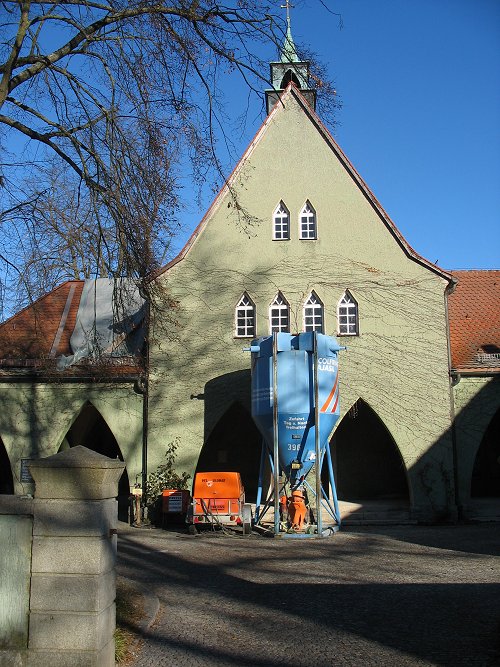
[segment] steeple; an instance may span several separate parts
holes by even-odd
[[[270,62],[271,80],[273,88],[265,91],[268,114],[278,100],[280,94],[288,85],[291,82],[300,89],[301,93],[305,98],[313,109],[315,109],[316,93],[314,89],[309,88],[309,62],[299,60],[291,31],[290,10],[291,6],[289,0],[285,0],[286,4],[281,6],[287,10],[287,27],[286,34],[279,62]]]
[[[286,1],[286,5],[281,5],[282,8],[286,7],[287,11],[287,29],[286,36],[282,51],[281,58],[281,62],[292,63],[300,62],[296,52],[296,49],[291,32],[291,24],[290,15],[289,11],[291,6],[287,0]]]

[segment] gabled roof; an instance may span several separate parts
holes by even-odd
[[[480,373],[484,372],[493,373],[500,373],[500,270],[464,270],[452,272],[452,276],[458,281],[454,290],[448,297],[451,361],[452,368],[458,372]]]
[[[48,293],[10,318],[0,325],[0,360],[33,359],[49,358],[71,353],[69,341],[74,328],[84,281],[67,281]]]
[[[224,197],[230,190],[246,162],[267,131],[276,115],[284,112],[289,98],[293,97],[324,139],[326,143],[337,157],[392,235],[408,257],[453,284],[453,277],[444,270],[419,255],[408,243],[341,149],[331,134],[292,81],[283,93],[281,97],[264,121],[254,138],[199,224],[178,255],[164,267],[154,274],[153,279],[170,269],[185,257],[204,229],[210,219],[221,203]]]

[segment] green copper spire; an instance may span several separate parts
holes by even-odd
[[[290,7],[293,7],[288,0],[286,0],[286,4],[281,6],[282,8],[286,8],[287,14],[287,30],[285,39],[281,55],[281,62],[285,63],[300,62],[297,54],[296,49],[291,32]]]
[[[280,99],[280,95],[291,83],[296,88],[314,111],[316,100],[316,91],[309,87],[309,62],[300,60],[297,54],[296,47],[291,33],[290,10],[291,7],[290,0],[283,0],[285,4],[280,6],[286,9],[286,13],[287,27],[285,40],[281,52],[279,62],[270,62],[270,82],[272,87],[265,91],[267,112],[269,113]]]

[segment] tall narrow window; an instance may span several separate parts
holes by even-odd
[[[289,332],[289,304],[279,291],[272,303],[271,302],[269,315],[270,323],[270,332]]]
[[[323,332],[323,304],[315,293],[316,292],[312,292],[304,304],[304,331],[314,331]]]
[[[299,238],[303,240],[317,239],[317,229],[316,212],[308,200],[300,213],[300,221]]]
[[[255,305],[246,292],[245,292],[236,306],[235,319],[235,328],[237,337],[255,337]]]
[[[273,215],[273,240],[288,240],[290,237],[289,211],[288,210],[281,200]]]
[[[358,335],[359,331],[358,309],[358,305],[356,301],[347,289],[338,304],[338,331],[339,335]]]

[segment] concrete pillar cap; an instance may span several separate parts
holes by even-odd
[[[118,481],[125,467],[125,463],[116,459],[111,459],[95,452],[83,446],[76,446],[70,449],[46,458],[30,461],[29,468],[36,485],[35,492],[35,498],[54,499],[62,498],[71,499],[100,499],[113,498],[117,496]]]
[[[29,464],[30,471],[34,468],[44,468],[48,467],[53,468],[107,468],[124,468],[124,463],[117,459],[112,459],[81,445],[79,445],[45,458],[32,460]]]

